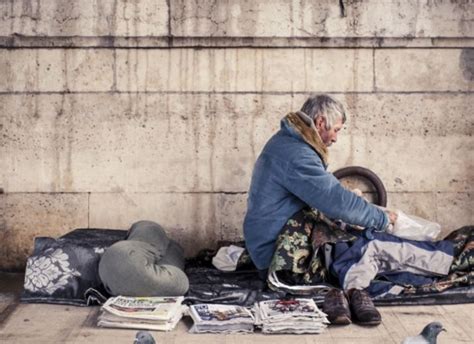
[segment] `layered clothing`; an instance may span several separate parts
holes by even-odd
[[[379,230],[385,229],[389,223],[387,213],[346,189],[339,182],[332,174],[327,171],[328,159],[328,152],[317,131],[312,120],[304,112],[291,113],[282,119],[280,129],[266,144],[256,162],[253,173],[248,198],[248,207],[244,222],[244,235],[247,248],[252,259],[257,268],[263,270],[269,267],[274,253],[276,240],[283,227],[292,216],[304,208],[310,207],[318,210],[333,219],[340,219],[345,222],[365,227],[373,227]]]

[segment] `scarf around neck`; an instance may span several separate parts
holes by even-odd
[[[307,115],[303,112],[299,111],[295,113],[289,113],[285,118],[292,128],[300,135],[303,140],[313,148],[322,160],[324,165],[327,166],[328,162],[329,153],[327,147],[323,142],[314,124],[314,121]]]

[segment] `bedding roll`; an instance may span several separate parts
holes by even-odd
[[[189,287],[189,282],[184,270],[184,256],[182,247],[175,241],[168,238],[162,227],[156,223],[149,221],[140,221],[131,226],[127,240],[120,241],[109,247],[103,255],[99,264],[99,276],[107,291],[112,295],[137,296],[177,296],[184,295]]]

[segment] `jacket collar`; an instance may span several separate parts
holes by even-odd
[[[300,138],[313,148],[322,160],[325,166],[329,165],[328,164],[328,150],[326,146],[323,142],[320,136],[315,127],[313,120],[303,112],[299,111],[295,113],[290,113],[282,119],[282,127],[286,127],[291,135]]]

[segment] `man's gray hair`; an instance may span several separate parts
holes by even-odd
[[[339,118],[342,118],[342,123],[345,123],[346,119],[346,114],[345,109],[342,103],[328,95],[316,95],[308,98],[300,110],[310,117],[313,121],[320,116],[325,118],[326,126],[327,130],[331,129],[335,124]]]

